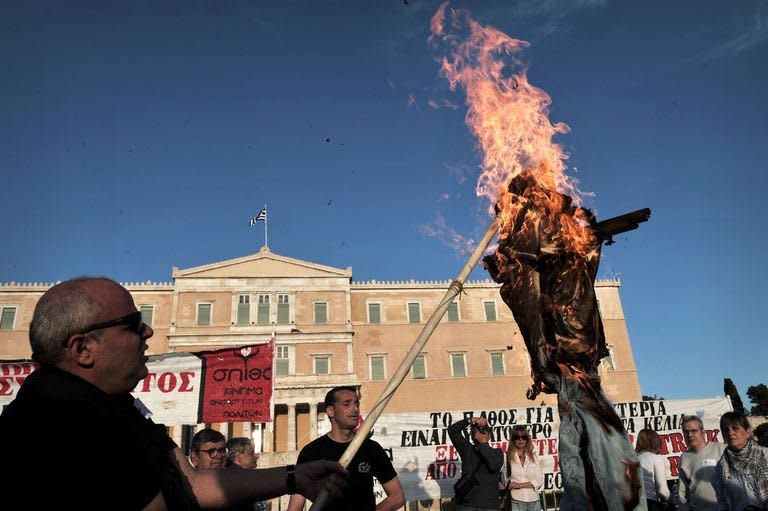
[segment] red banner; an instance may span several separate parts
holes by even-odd
[[[271,406],[273,385],[272,372],[274,344],[271,340],[268,344],[247,346],[242,348],[218,350],[196,353],[203,361],[203,371],[204,377],[200,408],[200,422],[206,423],[219,422],[268,422],[272,420]]]

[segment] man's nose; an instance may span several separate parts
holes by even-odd
[[[145,323],[143,325],[144,330],[142,336],[144,339],[148,339],[152,337],[154,333],[154,331],[151,326]]]

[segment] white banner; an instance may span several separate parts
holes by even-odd
[[[373,439],[380,443],[391,457],[408,501],[446,498],[453,495],[453,485],[461,473],[461,462],[447,434],[447,425],[471,415],[485,417],[492,429],[491,444],[506,451],[513,425],[527,425],[531,434],[535,453],[539,458],[545,477],[543,491],[562,490],[562,482],[559,469],[558,448],[559,417],[555,406],[455,411],[433,411],[418,413],[382,414],[375,425]],[[680,454],[686,450],[680,422],[683,415],[697,415],[702,419],[709,441],[722,442],[719,427],[719,416],[732,409],[727,398],[645,401],[617,403],[613,406],[625,425],[633,445],[637,434],[642,428],[651,428],[658,432],[662,441],[662,455],[666,458],[667,478],[676,478]]]
[[[192,353],[180,353],[152,356],[147,363],[148,375],[136,387],[132,393],[151,411],[151,418],[156,423],[161,423],[167,426],[184,424],[191,425],[198,423],[198,413],[201,396],[202,359]]]

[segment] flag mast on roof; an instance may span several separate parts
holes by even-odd
[[[266,204],[255,217],[251,218],[250,223],[250,227],[255,227],[258,221],[264,221],[264,237],[265,238],[264,247],[268,249],[268,240],[267,233],[268,235],[267,226],[267,206]]]

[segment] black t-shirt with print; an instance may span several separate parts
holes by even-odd
[[[347,468],[349,472],[349,485],[344,494],[340,499],[328,503],[327,511],[374,511],[376,504],[373,489],[373,476],[382,484],[390,481],[397,475],[386,453],[378,443],[370,439],[366,439],[363,443]],[[318,460],[327,460],[338,461],[350,443],[336,442],[325,434],[305,446],[299,454],[297,464]]]

